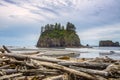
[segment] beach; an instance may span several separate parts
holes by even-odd
[[[82,56],[82,57],[79,55],[85,54],[87,55],[90,51],[92,49],[92,53],[93,51],[94,53],[95,49],[89,48],[90,50],[87,49],[87,52],[85,48],[81,50],[80,49],[82,48],[68,48],[64,49],[56,48],[28,48],[24,47],[22,48],[8,47],[4,46],[1,50],[5,50],[4,53],[0,52],[0,76],[1,74],[0,78],[1,80],[3,79],[22,80],[26,79],[29,80],[34,80],[32,79],[39,80],[82,80],[80,79],[87,80],[119,80],[120,78],[120,72],[119,74],[120,68],[120,60],[111,58],[105,55],[102,57],[96,57],[93,55],[96,58],[87,57],[87,58]],[[102,51],[104,52],[103,49]],[[3,74],[5,75],[2,75]]]

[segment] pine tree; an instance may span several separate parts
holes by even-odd
[[[56,22],[55,24],[55,30],[59,29],[58,28],[58,24]]]
[[[61,24],[59,24],[61,23],[57,24],[58,30],[61,30]]]
[[[50,27],[48,23],[46,26],[45,24],[45,31],[49,31],[50,29]]]
[[[61,30],[64,30],[64,26],[60,27],[63,29]]]
[[[75,29],[76,29],[74,25],[75,24],[73,24],[69,22],[68,22],[66,26],[66,30],[69,31],[74,31],[75,33]]]
[[[41,30],[41,35],[44,31],[44,27],[42,25]]]

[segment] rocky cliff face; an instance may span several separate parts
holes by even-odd
[[[116,47],[120,46],[119,43],[120,42],[114,42],[110,40],[105,40],[107,41],[101,41],[99,42],[99,46],[109,46],[107,47],[111,46],[115,47],[116,45]]]
[[[56,24],[58,23],[54,24],[56,25],[48,24],[44,27],[41,28],[41,34],[37,43],[37,47],[78,47],[82,44],[80,44],[80,40],[78,36],[75,31],[75,26],[71,23],[67,23],[66,28],[65,30],[63,25],[62,27],[61,24]]]

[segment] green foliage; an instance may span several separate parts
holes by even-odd
[[[45,25],[44,30],[42,26],[42,28],[41,35],[37,44],[39,47],[39,45],[42,46],[48,46],[46,47],[55,46],[65,46],[63,47],[68,46],[80,46],[80,40],[77,34],[76,33],[75,29],[76,29],[74,25],[73,24],[68,22],[66,26],[66,30],[63,25],[62,27],[60,23],[56,23],[53,25],[54,24],[49,24]]]
[[[74,36],[72,35],[76,35],[75,32],[75,27],[72,23],[68,22],[66,28],[66,30],[65,30],[63,25],[62,27],[60,23],[55,23],[55,25],[51,24],[49,24],[45,25],[45,31],[42,30],[41,37],[49,36],[47,37],[52,38],[66,38],[64,37],[69,38],[70,36],[70,41]],[[44,27],[40,28],[43,29],[43,28]]]
[[[66,26],[66,30],[70,31],[74,31],[75,33],[75,29],[76,29],[74,25],[75,24],[73,24],[69,22],[68,22]]]
[[[59,38],[65,35],[66,33],[66,31],[64,30],[59,30],[53,29],[55,30],[43,32],[41,36],[43,36],[43,37],[47,35],[48,36],[51,38]]]

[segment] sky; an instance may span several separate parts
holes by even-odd
[[[120,0],[0,0],[0,45],[19,46],[35,46],[37,42],[40,35],[41,27],[47,24],[53,24],[57,22],[62,24],[65,26],[67,22],[70,22],[74,24],[76,28],[76,31],[80,38],[81,44],[86,45],[86,44],[93,45],[98,45],[100,40],[108,40],[119,41],[120,43]]]

